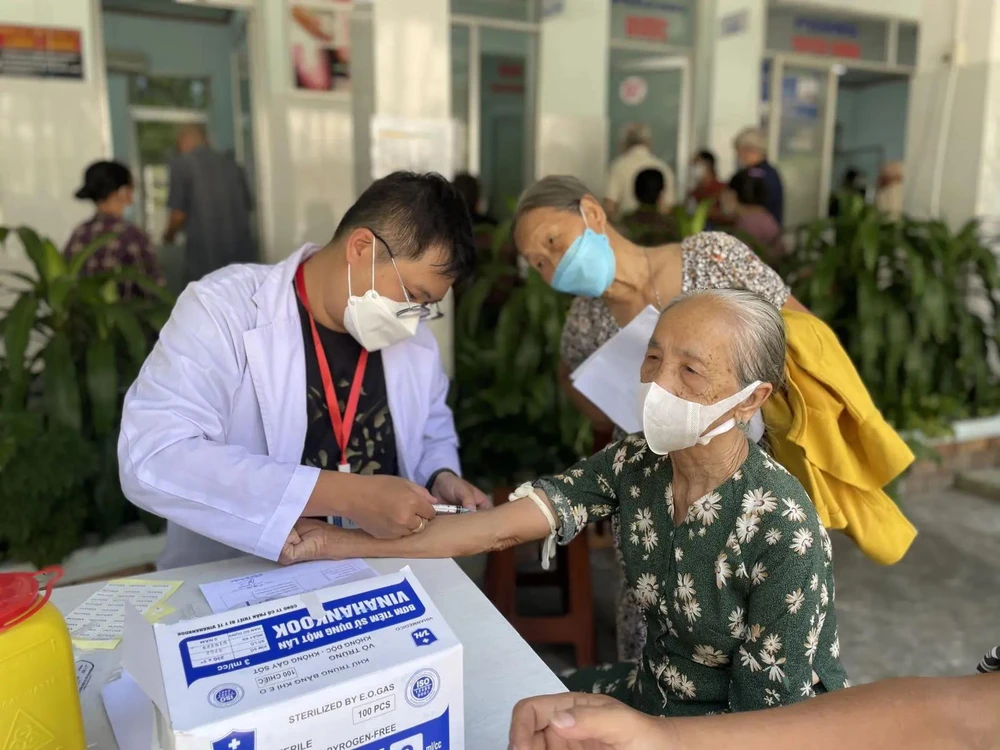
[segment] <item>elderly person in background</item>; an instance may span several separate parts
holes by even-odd
[[[635,181],[640,172],[650,169],[660,170],[664,177],[664,188],[660,196],[658,207],[662,210],[668,210],[675,202],[675,177],[670,167],[652,152],[652,135],[648,125],[634,123],[625,127],[622,134],[621,154],[612,161],[609,170],[608,183],[604,201],[605,209],[615,219],[635,212],[639,207],[639,200],[635,193]]]
[[[233,263],[249,263],[257,260],[251,232],[250,217],[252,202],[244,172],[231,156],[217,152],[210,147],[204,128],[198,124],[181,127],[177,140],[177,154],[170,163],[168,205],[170,210],[168,226],[163,237],[164,244],[173,244],[178,234],[183,230],[185,237],[185,272],[188,281],[196,281],[213,271]]]
[[[847,680],[839,659],[831,543],[802,486],[746,437],[749,418],[784,382],[785,338],[782,317],[771,302],[742,290],[701,290],[668,304],[653,332],[641,370],[643,435],[630,436],[558,475],[520,486],[510,502],[495,509],[431,520],[424,532],[389,542],[315,521],[300,521],[284,549],[282,560],[365,557],[444,557],[469,555],[545,538],[543,561],[553,554],[553,541],[567,544],[591,522],[615,516],[628,533],[619,541],[629,583],[650,633],[639,660],[580,670],[565,679],[570,689],[610,695],[650,715],[691,716],[723,711],[746,711],[795,702],[844,687]]]
[[[740,241],[725,233],[709,232],[691,236],[680,243],[644,248],[615,231],[599,202],[578,179],[566,176],[551,176],[534,183],[521,197],[515,218],[514,237],[520,252],[554,289],[577,296],[571,306],[562,335],[560,379],[578,408],[589,418],[597,431],[610,432],[615,429],[609,418],[572,386],[569,374],[636,317],[648,304],[658,307],[679,294],[705,288],[740,287],[759,294],[777,308],[787,305],[802,310],[778,275]],[[618,659],[633,660],[639,658],[645,637],[642,619],[631,590],[623,585],[617,615]],[[612,532],[617,539],[621,531],[613,517]],[[620,430],[614,431],[615,440],[625,436]]]
[[[621,223],[631,240],[642,246],[652,246],[674,241],[678,238],[676,223],[671,215],[662,212],[660,208],[660,200],[665,187],[665,177],[659,169],[646,169],[636,176],[634,190],[640,206],[636,211],[622,217]]]
[[[903,164],[899,161],[893,161],[885,164],[880,169],[874,203],[877,209],[888,215],[892,219],[897,220],[901,218],[903,211]]]
[[[732,222],[730,228],[736,236],[747,238],[768,261],[773,262],[780,260],[786,255],[787,249],[782,236],[782,229],[767,208],[768,192],[767,183],[764,171],[759,167],[751,167],[737,172],[730,181],[729,185],[722,195],[721,204],[722,213]]]
[[[767,187],[767,202],[765,206],[775,219],[779,226],[783,225],[783,215],[784,201],[783,186],[779,171],[767,160],[767,138],[763,131],[758,128],[750,127],[745,129],[738,134],[733,142],[736,153],[737,164],[740,169],[755,167],[762,171],[764,180]]]

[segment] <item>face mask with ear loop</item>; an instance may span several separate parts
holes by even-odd
[[[730,418],[711,431],[705,432],[720,417],[744,401],[762,384],[757,380],[734,395],[708,405],[682,399],[653,382],[639,384],[639,409],[646,441],[651,451],[659,456],[696,446],[708,444],[712,439],[733,429],[736,425],[736,419]]]
[[[420,319],[419,314],[406,314],[416,307],[409,299],[394,260],[390,254],[390,259],[404,294],[405,302],[397,302],[382,296],[374,289],[376,242],[373,236],[372,243],[372,288],[361,296],[353,296],[351,281],[351,267],[348,263],[348,288],[349,296],[344,315],[344,325],[347,331],[369,352],[377,351],[415,336]]]
[[[574,240],[558,264],[552,279],[551,285],[554,290],[578,296],[596,298],[602,296],[614,281],[616,266],[615,257],[607,235],[593,231],[589,227],[581,205],[580,212],[585,224],[585,231]]]

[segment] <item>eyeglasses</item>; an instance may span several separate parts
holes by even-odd
[[[395,255],[388,243],[373,230],[369,229],[375,239],[384,245],[399,279],[406,302],[408,306],[397,311],[396,316],[401,319],[411,319],[416,318],[423,321],[431,321],[441,319],[444,315],[437,302],[428,304],[412,302],[409,297],[395,261]]]

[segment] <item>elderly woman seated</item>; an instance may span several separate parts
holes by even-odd
[[[647,620],[648,635],[640,661],[578,671],[566,680],[571,689],[609,694],[649,714],[681,716],[756,709],[790,703],[845,686],[834,611],[834,583],[830,540],[801,484],[745,436],[750,417],[784,381],[785,340],[782,318],[773,305],[748,291],[712,289],[689,293],[666,306],[651,338],[641,370],[643,435],[630,436],[561,473],[518,488],[511,502],[491,510],[435,519],[422,531],[390,542],[315,521],[301,520],[282,552],[284,562],[322,558],[463,556],[546,538],[542,556],[551,555],[553,539],[567,544],[591,522],[619,515],[627,579]]]

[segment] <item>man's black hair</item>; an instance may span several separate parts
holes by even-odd
[[[716,157],[712,151],[705,149],[699,151],[696,156],[696,159],[705,163],[712,174],[716,174]]]
[[[460,283],[474,272],[476,255],[471,219],[463,197],[448,180],[436,173],[419,174],[400,171],[391,174],[372,183],[346,212],[334,234],[334,241],[345,237],[357,228],[371,229],[386,245],[395,258],[419,259],[432,248],[440,247],[447,258],[440,266],[441,272]]]
[[[637,201],[644,206],[657,206],[665,186],[665,178],[663,172],[658,169],[646,169],[639,172],[634,181],[634,193]]]
[[[739,203],[744,205],[765,206],[768,198],[768,189],[764,171],[758,167],[749,167],[738,171],[730,180],[729,187],[736,193]]]

